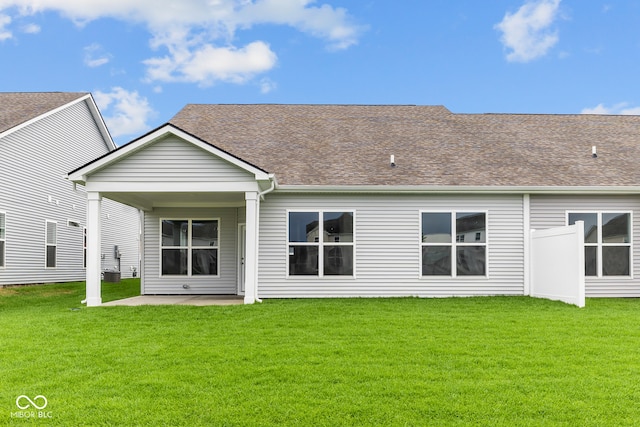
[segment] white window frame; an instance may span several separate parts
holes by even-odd
[[[304,280],[329,279],[335,279],[339,280],[346,279],[356,279],[356,210],[346,208],[324,209],[311,209],[291,209],[286,211],[286,278],[292,278]],[[353,222],[353,235],[352,242],[324,242],[319,238],[318,242],[290,242],[289,227],[290,213],[318,213],[319,229],[321,230],[324,224],[324,214],[328,212],[330,213],[337,212],[348,212],[352,214]],[[289,253],[290,246],[314,246],[318,247],[318,275],[290,275]],[[331,246],[339,246],[352,247],[353,266],[351,275],[324,275],[324,245]],[[324,233],[320,232],[318,236],[322,237]]]
[[[611,279],[615,280],[626,279],[633,279],[634,275],[633,262],[634,258],[633,251],[633,211],[625,209],[613,210],[608,210],[587,209],[583,210],[565,210],[565,224],[569,225],[569,214],[596,214],[598,231],[597,234],[597,243],[585,243],[584,246],[596,247],[596,256],[597,264],[596,275],[585,275],[585,280],[603,279],[606,280]],[[629,214],[629,243],[603,243],[602,238],[602,214]],[[603,266],[602,247],[629,247],[629,275],[618,276],[610,275],[603,275]]]
[[[220,238],[221,222],[221,218],[199,218],[193,217],[189,218],[181,217],[164,217],[159,220],[159,277],[187,278],[219,278],[221,267],[220,263],[221,257],[221,242]],[[217,270],[215,275],[192,275],[192,249],[206,249],[217,249]],[[188,221],[187,246],[163,246],[162,241],[162,224],[164,220],[173,221]],[[192,221],[217,221],[217,246],[207,246],[205,247],[192,245]],[[163,274],[163,264],[162,249],[187,249],[187,275],[175,274]]]
[[[45,234],[44,238],[45,242],[45,269],[54,269],[58,267],[57,244],[58,231],[57,227],[58,223],[59,222],[50,220],[45,220]],[[48,253],[49,247],[54,247],[55,251],[54,255],[55,257],[53,266],[48,266]],[[53,224],[55,233],[55,242],[53,243],[49,242],[49,224]]]
[[[419,211],[419,227],[418,231],[419,251],[419,278],[427,280],[441,280],[444,278],[472,280],[477,279],[489,279],[489,211],[481,209],[467,208],[469,209],[425,209]],[[451,243],[424,243],[422,237],[423,213],[446,213],[450,214],[451,220]],[[438,246],[451,247],[451,275],[423,275],[422,260],[422,249],[426,246]],[[484,246],[485,250],[485,275],[466,275],[458,276],[457,271],[457,247],[463,247],[466,246]],[[465,241],[465,239],[461,242],[458,235],[456,227],[456,217],[458,213],[483,213],[485,217],[485,239],[484,243],[475,240]]]
[[[6,237],[6,212],[0,210],[0,242],[2,242],[3,248],[2,255],[0,258],[0,270],[6,268],[6,254],[7,250]]]

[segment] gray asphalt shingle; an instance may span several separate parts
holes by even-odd
[[[511,186],[640,186],[640,116],[488,114],[455,114],[441,106],[296,105],[190,105],[183,108],[170,123],[223,150],[276,175],[280,184],[334,186],[383,185]],[[597,146],[598,158],[591,158],[591,146]],[[397,166],[393,169],[389,164],[390,155],[394,155]]]
[[[6,93],[0,93],[0,133],[8,130],[25,122],[71,102],[79,98],[87,95],[87,93],[49,92],[10,92]]]

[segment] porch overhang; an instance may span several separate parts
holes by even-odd
[[[89,181],[85,187],[87,192],[96,192],[109,199],[134,207],[143,211],[150,211],[155,208],[172,207],[194,208],[199,207],[218,207],[245,206],[245,192],[263,192],[270,187],[270,182],[218,183],[187,183],[165,182],[149,184],[145,183],[93,183]]]
[[[246,258],[245,289],[244,303],[258,302],[257,269],[258,249],[259,207],[262,196],[276,187],[275,176],[181,130],[171,125],[166,125],[132,142],[69,173],[67,178],[73,182],[84,186],[87,194],[87,306],[97,306],[102,304],[100,296],[101,203],[103,197],[146,211],[152,211],[157,208],[236,207],[245,207],[246,236],[245,241]]]

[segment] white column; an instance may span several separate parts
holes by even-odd
[[[101,195],[97,192],[87,192],[87,246],[86,269],[86,303],[88,307],[101,305],[101,206]]]
[[[258,205],[259,201],[257,192],[245,192],[246,208],[246,235],[245,248],[246,252],[245,257],[245,291],[244,304],[253,304],[256,300],[258,288],[257,279],[257,256],[258,238],[257,234],[258,214]]]

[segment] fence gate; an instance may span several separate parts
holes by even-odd
[[[582,221],[578,221],[573,225],[543,230],[531,230],[531,271],[530,296],[558,300],[581,307],[585,306],[585,272],[584,249],[584,225]]]

